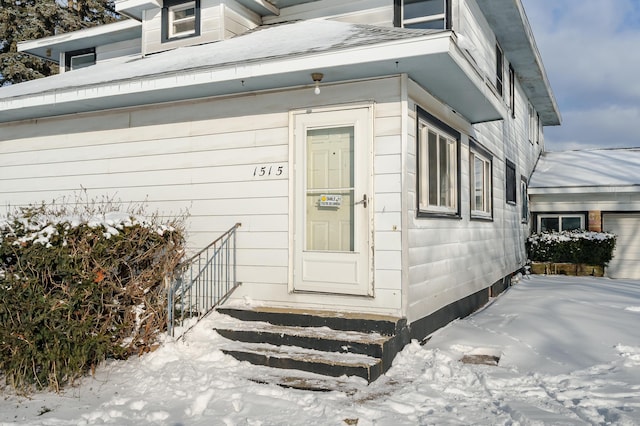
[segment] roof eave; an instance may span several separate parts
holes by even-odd
[[[580,194],[591,194],[624,193],[640,193],[640,185],[619,185],[611,184],[609,185],[596,185],[574,186],[541,187],[529,187],[527,192],[531,195],[557,195]]]
[[[21,42],[18,43],[18,51],[28,53],[46,60],[54,61],[59,63],[60,53],[94,47],[126,40],[140,38],[142,33],[142,24],[132,19],[126,19],[109,24],[105,24],[90,28],[52,36],[34,40]]]
[[[524,91],[539,114],[543,125],[548,126],[561,125],[561,115],[541,58],[535,39],[523,6],[520,0],[476,0],[479,6],[490,24],[505,55],[516,71]]]
[[[297,55],[271,60],[238,63],[143,76],[82,87],[62,88],[0,100],[0,122],[4,122],[58,115],[189,99],[308,85],[312,84],[310,73],[315,71],[324,73],[323,84],[401,74],[406,74],[471,123],[483,122],[504,119],[504,109],[482,76],[456,46],[453,33],[446,31],[426,36],[311,54]]]

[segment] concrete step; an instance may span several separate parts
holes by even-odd
[[[259,365],[314,373],[332,377],[355,376],[372,382],[389,369],[395,356],[408,341],[408,332],[405,319],[385,316],[261,307],[250,309],[224,307],[217,309],[214,329],[230,343],[221,349],[237,359]]]
[[[276,325],[260,321],[244,321],[225,315],[221,315],[220,320],[216,322],[216,330],[219,334],[227,339],[251,343],[266,343],[278,346],[293,346],[330,352],[363,354],[373,357],[382,358],[386,347],[392,340],[392,336],[384,336],[378,333],[366,333],[354,331],[333,330],[327,327],[304,327]]]
[[[286,308],[258,307],[253,308],[224,307],[218,308],[218,312],[245,321],[257,321],[268,322],[275,325],[307,327],[328,327],[334,330],[353,331],[368,333],[373,332],[388,336],[397,335],[406,325],[406,319],[390,316],[314,310],[306,310]]]
[[[383,372],[381,359],[358,354],[335,353],[302,348],[293,346],[277,346],[261,343],[230,342],[229,346],[221,348],[223,352],[230,355],[239,360],[249,362],[256,365],[262,365],[282,369],[299,370],[332,377],[349,376],[355,376],[360,377],[370,382],[378,378]]]

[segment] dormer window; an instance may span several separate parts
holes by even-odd
[[[162,34],[162,41],[165,42],[183,38],[196,36],[200,34],[200,0],[187,1],[179,0],[165,0],[162,12],[163,23]]]
[[[396,26],[401,26],[405,28],[424,29],[451,29],[450,25],[449,0],[396,0]]]
[[[80,50],[66,52],[64,56],[65,58],[65,71],[69,71],[78,69],[90,66],[96,64],[96,57],[95,48],[89,48]]]

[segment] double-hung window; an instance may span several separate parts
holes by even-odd
[[[533,144],[537,137],[537,121],[534,107],[530,102],[528,105],[528,133],[529,143]]]
[[[504,69],[504,57],[503,52],[499,45],[496,44],[496,88],[498,92],[502,96],[503,94]]]
[[[396,26],[401,26],[405,28],[424,29],[450,29],[449,8],[449,0],[396,0]]]
[[[490,219],[492,216],[492,158],[490,154],[473,141],[470,141],[470,163],[471,215],[472,218]]]
[[[526,178],[523,176],[521,177],[520,190],[522,204],[521,207],[521,222],[526,224],[529,220],[529,208],[528,187],[528,183]]]
[[[516,116],[515,111],[516,106],[515,99],[515,71],[513,67],[509,64],[509,106],[511,110],[511,115],[513,119]]]
[[[507,203],[515,205],[517,201],[517,189],[516,172],[516,168],[515,164],[508,160],[506,160],[506,165],[505,182],[506,180],[505,189],[505,197]]]
[[[418,195],[418,215],[439,215],[459,217],[459,148],[460,134],[419,108],[417,147]]]
[[[162,32],[162,37],[163,41],[169,41],[182,38],[196,36],[200,34],[200,0],[185,1],[183,0],[165,0],[162,12],[163,23]]]

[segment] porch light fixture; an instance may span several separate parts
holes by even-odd
[[[315,82],[315,87],[314,92],[317,96],[318,95],[320,94],[320,83],[322,80],[324,76],[323,73],[312,73],[311,76],[314,82]]]

